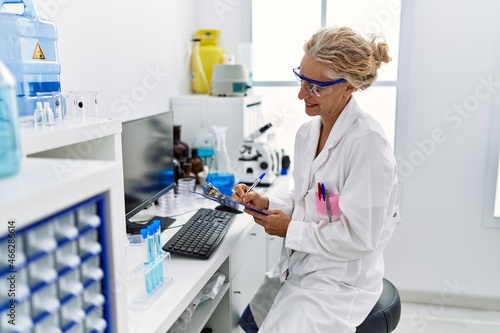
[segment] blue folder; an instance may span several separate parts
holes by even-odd
[[[253,211],[260,213],[264,215],[269,215],[269,214],[263,211],[259,210],[255,208],[238,202],[231,199],[225,198],[221,198],[209,196],[199,192],[191,191],[191,193],[202,196],[207,199],[214,201],[222,205],[227,206],[231,208],[239,211],[243,211],[246,208]]]

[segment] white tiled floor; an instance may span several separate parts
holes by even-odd
[[[403,303],[401,318],[398,326],[393,333],[484,333],[500,333],[500,311],[492,311],[469,309],[454,307],[446,307],[436,304],[433,305],[429,304]]]

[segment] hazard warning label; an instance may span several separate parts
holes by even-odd
[[[33,54],[33,59],[45,59],[45,56],[39,44],[37,42],[35,50]]]

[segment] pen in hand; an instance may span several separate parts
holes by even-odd
[[[265,171],[264,173],[262,173],[248,189],[245,193],[246,194],[253,190],[260,182],[264,177],[266,175]]]

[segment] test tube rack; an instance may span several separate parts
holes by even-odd
[[[129,279],[132,287],[131,290],[132,295],[129,307],[142,310],[145,310],[151,307],[158,299],[173,283],[173,279],[171,274],[170,259],[170,253],[164,251],[160,257],[156,258],[154,262],[146,266],[142,264],[139,265],[129,273]],[[163,277],[155,282],[151,281],[161,275]]]

